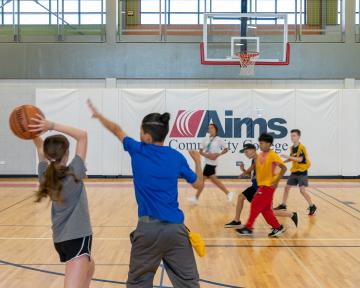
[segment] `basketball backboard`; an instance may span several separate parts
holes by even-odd
[[[203,36],[203,41],[200,46],[201,63],[205,65],[239,65],[239,61],[236,55],[239,52],[249,51],[250,52],[259,52],[259,57],[256,61],[256,65],[288,65],[290,60],[290,46],[288,42],[288,27],[287,14],[273,13],[204,13]]]

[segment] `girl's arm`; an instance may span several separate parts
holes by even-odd
[[[87,146],[88,139],[87,132],[83,130],[73,127],[65,125],[58,123],[52,122],[46,119],[41,115],[37,113],[37,118],[31,118],[36,124],[29,125],[30,131],[37,133],[44,133],[50,130],[54,130],[58,132],[66,134],[73,138],[77,141],[76,149],[76,153],[82,160],[86,160]]]
[[[227,148],[223,149],[221,153],[220,152],[219,156],[226,154],[229,150],[230,149]]]
[[[222,153],[219,153],[215,154],[215,159],[212,160],[214,160],[223,155],[227,153],[229,150],[228,148],[224,148],[221,152]]]
[[[116,136],[122,143],[123,141],[126,136],[126,134],[119,125],[113,122],[106,118],[100,113],[98,111],[90,100],[87,101],[87,102],[90,109],[92,113],[92,117],[99,120],[103,126]]]
[[[33,142],[36,148],[38,156],[40,163],[41,161],[45,161],[47,160],[44,153],[43,148],[43,139],[41,137],[37,137],[33,139]]]

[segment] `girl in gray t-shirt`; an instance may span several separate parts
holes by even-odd
[[[29,125],[30,131],[40,133],[44,133],[50,130],[54,130],[68,135],[77,141],[76,148],[76,154],[68,166],[69,150],[69,140],[64,136],[59,134],[47,137],[44,141],[39,137],[33,140],[37,149],[39,160],[38,171],[40,186],[36,194],[36,203],[48,197],[52,203],[51,215],[54,245],[60,257],[60,261],[66,263],[64,287],[89,287],[94,271],[94,262],[91,256],[92,232],[89,214],[87,198],[83,180],[86,176],[86,170],[84,162],[87,150],[87,133],[82,130],[57,123],[51,122],[38,114],[36,118],[31,119],[37,124]]]

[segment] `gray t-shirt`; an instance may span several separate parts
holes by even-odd
[[[86,168],[84,162],[80,157],[76,155],[71,162],[69,166],[70,171],[72,171],[80,181],[76,183],[73,176],[67,176],[63,181],[62,197],[64,201],[62,203],[54,201],[52,203],[51,215],[52,221],[53,239],[55,243],[57,243],[65,241],[84,237],[92,234],[86,191],[82,179],[86,178]],[[38,166],[39,181],[41,182],[44,178],[45,173],[49,164],[45,161],[41,161]]]

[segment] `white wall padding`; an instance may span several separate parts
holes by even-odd
[[[120,124],[129,136],[139,139],[141,119],[147,114],[153,112],[162,113],[166,111],[171,113],[170,131],[166,144],[180,151],[188,158],[186,150],[198,148],[206,132],[207,122],[214,122],[219,126],[221,135],[227,143],[230,151],[219,159],[218,174],[233,176],[240,174],[235,162],[241,160],[249,163],[239,152],[245,142],[257,143],[257,139],[261,131],[268,131],[275,135],[275,152],[282,154],[289,154],[290,138],[290,130],[297,127],[303,131],[302,142],[307,148],[312,164],[309,175],[324,176],[356,176],[360,174],[360,155],[357,145],[360,139],[360,90],[318,89],[74,89],[36,89],[36,103],[43,111],[49,119],[77,126],[89,131],[89,148],[87,162],[89,175],[131,175],[130,159],[114,136],[103,129],[99,123],[91,118],[85,102],[89,97],[106,116]]]

